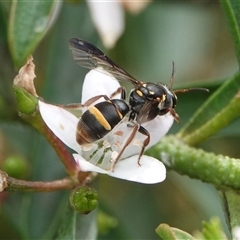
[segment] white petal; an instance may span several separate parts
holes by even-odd
[[[233,239],[238,240],[240,240],[240,226],[235,226],[232,230]]]
[[[158,160],[152,157],[144,155],[141,158],[140,162],[141,166],[139,166],[137,162],[138,156],[136,155],[118,162],[113,172],[109,172],[108,175],[114,177],[131,181],[148,184],[158,183],[163,181],[166,177],[166,170],[164,165]]]
[[[166,177],[166,170],[164,165],[158,160],[152,157],[146,156],[147,155],[142,156],[140,163],[142,163],[140,167],[137,162],[139,157],[136,155],[118,162],[115,167],[114,171],[107,171],[100,168],[88,162],[84,158],[77,154],[73,154],[74,157],[77,163],[79,164],[81,171],[88,172],[96,172],[106,174],[113,177],[136,182],[148,184],[152,184],[162,182]]]
[[[78,118],[74,116],[74,115],[60,107],[54,105],[48,104],[45,103],[39,100],[39,107],[40,113],[44,121],[54,134],[65,144],[70,148],[78,152],[79,153],[81,152],[81,148],[77,142],[76,139],[76,132],[78,120]]]
[[[124,11],[120,2],[118,1],[96,1],[88,0],[87,2],[90,10],[93,21],[99,33],[105,47],[110,48],[114,47],[115,44],[118,39],[122,34],[124,30]]]
[[[90,70],[92,71],[89,71],[85,78],[82,89],[82,103],[84,103],[91,98],[96,96],[99,95],[107,95],[108,97],[117,90],[120,86],[119,82],[113,77],[106,74],[102,72],[94,70]],[[115,98],[119,98],[119,94],[118,96],[114,97]],[[103,99],[99,100],[103,102]]]
[[[82,156],[77,154],[73,154],[73,156],[75,160],[79,165],[81,171],[86,172],[96,172],[100,173],[107,174],[107,171],[92,164],[84,159]]]
[[[157,116],[156,118],[149,122],[142,124],[142,126],[146,129],[147,129],[150,134],[150,142],[148,146],[147,145],[147,149],[159,142],[167,133],[171,127],[174,121],[174,119],[170,112],[166,114],[162,116]]]
[[[122,0],[122,3],[125,8],[129,11],[134,14],[138,14],[145,9],[148,4],[149,4],[151,0],[137,1],[126,1]]]

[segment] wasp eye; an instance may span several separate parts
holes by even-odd
[[[171,107],[175,108],[177,104],[177,97],[174,93],[172,100],[172,104],[173,106]]]

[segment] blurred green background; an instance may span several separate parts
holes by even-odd
[[[217,1],[155,1],[150,4],[138,16],[125,11],[125,32],[111,51],[106,50],[102,45],[92,21],[87,4],[83,2],[64,2],[59,16],[56,22],[33,54],[37,77],[35,83],[38,94],[48,102],[63,104],[80,101],[82,83],[87,70],[79,67],[72,59],[68,46],[68,38],[77,37],[88,41],[99,47],[123,68],[139,80],[157,82],[168,84],[172,70],[172,60],[176,66],[176,74],[174,82],[174,89],[192,86],[206,87],[210,89],[210,95],[228,77],[234,74],[238,68],[233,45],[222,10]],[[144,185],[111,178],[107,176],[99,176],[92,185],[97,190],[99,195],[100,209],[117,220],[117,226],[106,233],[99,235],[99,239],[159,239],[154,230],[162,222],[192,233],[195,229],[201,229],[201,220],[208,220],[212,216],[220,217],[224,230],[228,232],[217,191],[211,185],[168,171],[166,180],[162,183],[154,185]],[[0,14],[0,58],[1,62],[0,71],[0,168],[8,156],[17,155],[23,158],[26,174],[20,177],[25,179],[47,181],[58,179],[65,176],[65,170],[55,153],[40,134],[18,117],[12,87],[12,82],[17,72],[13,67],[7,45],[6,26],[7,7],[2,6]],[[23,238],[40,239],[54,221],[57,212],[62,218],[61,206],[68,203],[68,191],[53,193],[0,193],[0,239],[19,239]],[[234,157],[240,156],[238,121],[215,136],[198,146],[206,150]],[[170,133],[176,133],[188,120],[199,106],[206,100],[209,95],[201,92],[190,92],[179,95],[179,101],[176,109],[181,118],[182,124],[175,123]],[[90,216],[81,216],[82,219]]]

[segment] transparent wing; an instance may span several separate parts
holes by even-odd
[[[111,170],[115,163],[116,158],[121,151],[126,142],[131,134],[133,128],[128,126],[129,122],[128,123],[128,118],[124,118],[114,129],[101,139],[92,143],[88,146],[82,146],[82,153],[83,157],[93,164],[102,168],[106,170]],[[140,152],[143,145],[143,141],[147,137],[141,134],[142,133],[137,132],[134,138],[124,151],[120,158],[120,159],[124,159],[134,155],[139,155]],[[136,163],[137,165],[137,160]]]
[[[120,67],[116,64],[109,58],[100,50],[92,44],[83,40],[82,40],[75,38],[71,38],[69,41],[69,47],[72,52],[73,58],[77,63],[79,65],[85,68],[94,69],[113,76],[119,80],[128,81],[132,83],[134,86],[139,85],[139,81],[137,80]]]
[[[156,106],[153,107],[153,102],[151,101],[146,101],[142,107],[141,108],[137,116],[137,117],[136,121],[141,124],[147,122],[152,119],[155,118],[158,113],[156,113],[156,111],[158,112],[158,108],[154,107]]]

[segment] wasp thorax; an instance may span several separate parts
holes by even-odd
[[[129,100],[129,105],[131,106],[131,110],[132,110],[137,113],[139,112],[142,107],[146,102],[146,98],[142,91],[139,89],[135,90],[134,88],[130,93]]]

